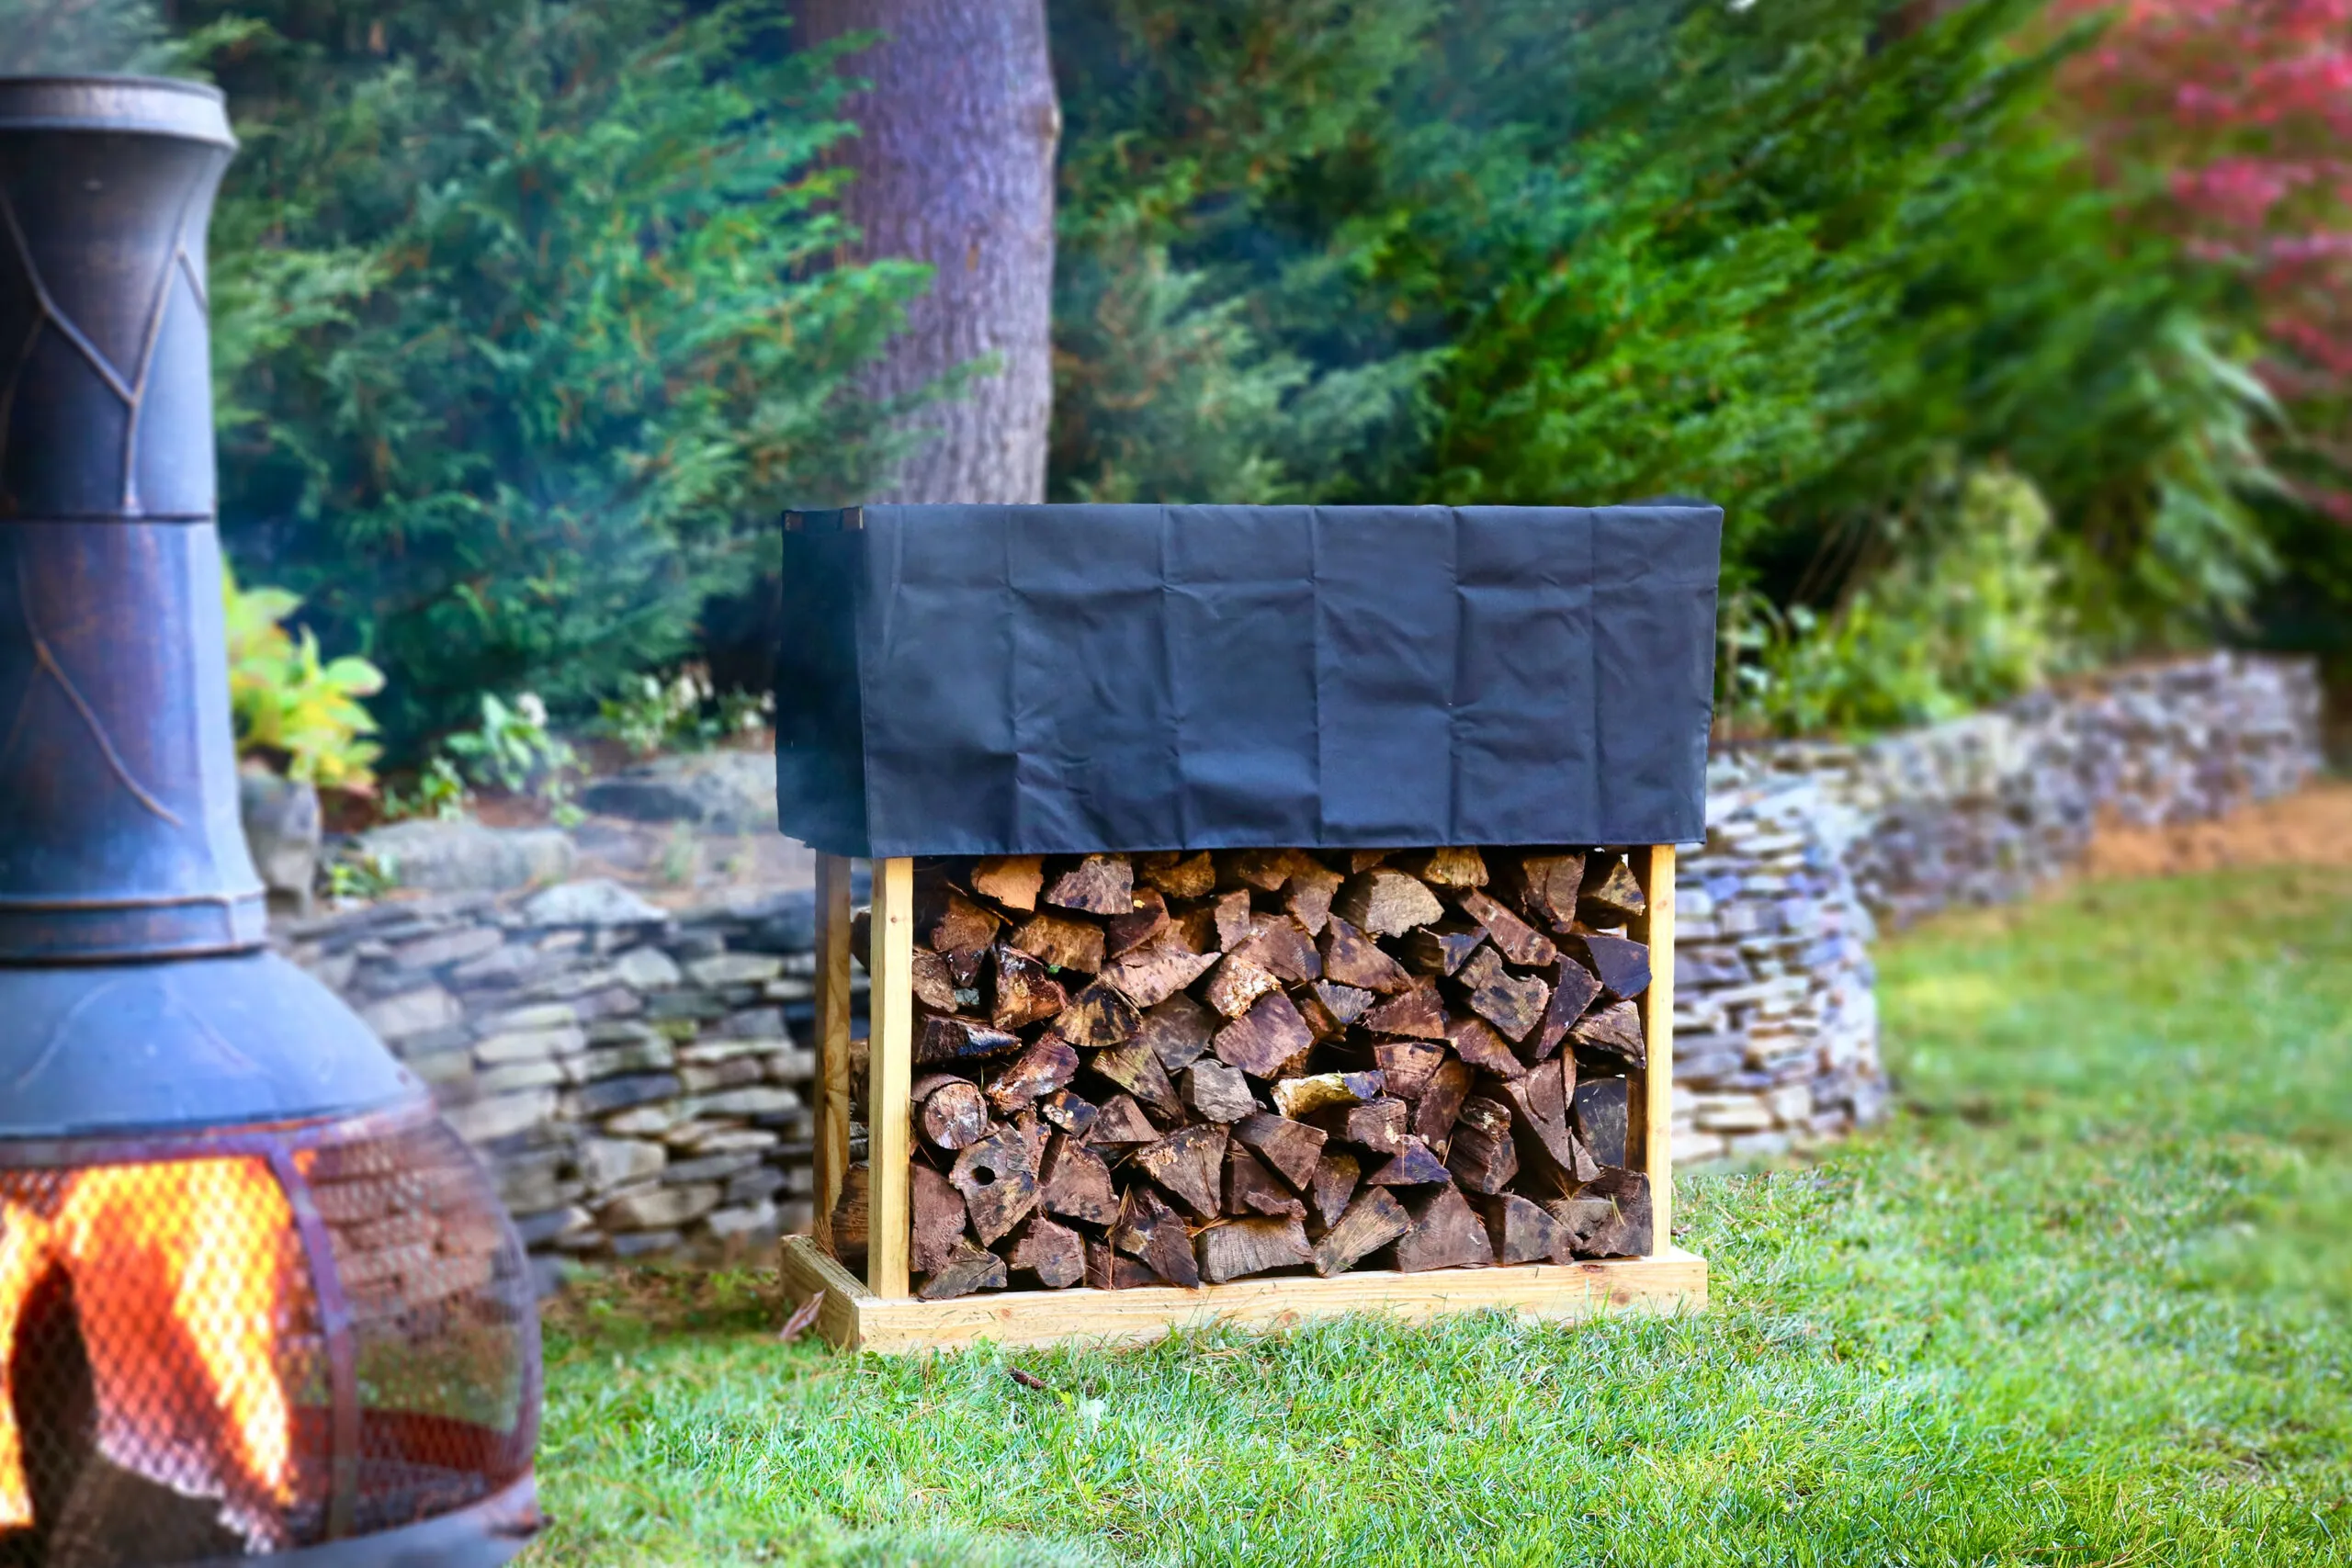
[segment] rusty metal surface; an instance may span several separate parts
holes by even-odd
[[[129,79],[0,79],[0,964],[73,962],[243,951],[263,941],[265,900],[240,829],[226,674],[215,503],[204,236],[213,196],[233,147],[218,93],[192,85]]]

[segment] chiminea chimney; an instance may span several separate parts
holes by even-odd
[[[186,83],[95,77],[0,79],[0,1568],[78,1568],[262,1557],[308,1564],[503,1562],[535,1525],[529,1467],[538,1409],[538,1346],[529,1269],[478,1159],[435,1114],[430,1096],[337,998],[265,948],[265,897],[242,836],[226,667],[212,434],[204,238],[212,199],[235,147],[219,92]]]

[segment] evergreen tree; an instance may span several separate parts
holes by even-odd
[[[183,21],[237,24],[242,35],[213,61],[245,141],[223,193],[214,235],[224,525],[232,549],[260,575],[301,593],[330,645],[363,652],[392,672],[381,716],[397,743],[470,716],[479,692],[528,688],[577,713],[622,679],[691,649],[704,605],[756,581],[782,504],[855,493],[876,455],[847,379],[893,326],[921,269],[825,265],[842,231],[818,209],[839,181],[816,163],[842,130],[823,58],[794,57],[760,34],[749,5],[693,7],[670,0],[198,1]]]

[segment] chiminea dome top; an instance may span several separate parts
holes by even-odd
[[[1246,847],[1375,848],[1433,844],[1691,842],[1703,837],[1703,777],[1712,699],[1721,509],[1695,502],[1595,508],[1129,506],[883,506],[785,518],[785,624],[776,668],[780,828],[827,852],[874,857]]]

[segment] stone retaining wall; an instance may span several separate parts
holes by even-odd
[[[610,881],[568,883],[525,897],[442,894],[288,925],[279,939],[288,954],[344,995],[434,1092],[455,1127],[487,1156],[527,1243],[541,1257],[675,1255],[714,1261],[742,1255],[809,1221],[813,970],[813,902],[806,891],[762,897],[671,916]]]
[[[2023,698],[1999,710],[1861,745],[1778,743],[1727,751],[1711,763],[1707,845],[1683,854],[1679,873],[1677,1159],[1764,1156],[1842,1133],[1882,1115],[1889,1092],[1880,1066],[1870,942],[1878,928],[1897,928],[1949,906],[2012,901],[2078,860],[2101,817],[2139,827],[2212,818],[2241,804],[2292,793],[2321,768],[2321,686],[2311,661],[2219,654],[2115,671]]]
[[[1875,932],[1953,904],[2014,899],[2076,858],[2102,811],[2138,825],[2199,819],[2299,787],[2319,766],[2319,684],[2310,664],[2222,655],[2110,674],[1955,723],[1862,745],[1778,744],[1727,752],[1710,766],[1709,841],[1679,863],[1677,1155],[1685,1161],[1763,1156],[1841,1134],[1883,1115],[1886,1104],[1868,945]],[[737,1256],[809,1221],[813,904],[808,892],[750,896],[672,916],[611,882],[585,881],[525,896],[440,895],[301,921],[280,931],[286,951],[347,998],[436,1093],[460,1132],[488,1154],[531,1247],[542,1257]]]

